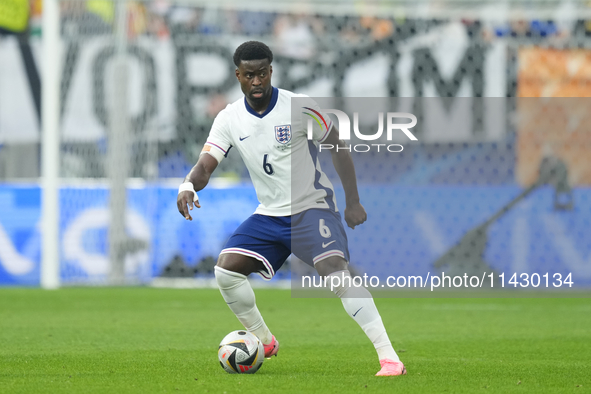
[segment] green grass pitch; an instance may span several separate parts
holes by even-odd
[[[258,305],[270,327],[281,343],[279,355],[265,362],[255,375],[230,375],[224,372],[217,361],[217,346],[227,332],[242,328],[215,289],[183,290],[144,288],[72,288],[52,291],[0,288],[0,393],[11,393],[281,393],[591,393],[591,299],[376,299],[377,304],[395,347],[408,369],[408,375],[399,377],[374,377],[379,367],[373,346],[353,320],[346,315],[338,299],[296,299],[286,290],[256,290]]]

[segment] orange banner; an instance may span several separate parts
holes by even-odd
[[[559,158],[567,165],[569,173],[568,180],[571,185],[591,185],[591,50],[567,50],[527,48],[519,51],[518,91],[517,112],[517,128],[518,134],[516,178],[523,187],[534,183],[537,179],[541,160],[545,157]]]

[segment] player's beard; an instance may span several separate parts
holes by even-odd
[[[260,92],[263,94],[259,97],[254,97],[255,92],[251,92],[249,95],[250,100],[254,103],[261,104],[259,103],[264,103],[265,101],[270,99],[271,92],[271,88],[267,89],[262,89],[258,90],[258,88],[256,93]]]

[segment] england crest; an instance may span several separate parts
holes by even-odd
[[[279,126],[275,126],[275,137],[278,142],[282,144],[286,144],[290,142],[291,140],[291,126],[289,125],[283,125]]]

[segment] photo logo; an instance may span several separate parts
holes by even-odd
[[[306,109],[314,113],[312,114],[311,114],[307,112],[302,112],[305,114],[309,116],[313,119],[314,119],[322,130],[324,125],[324,130],[328,131],[328,124],[322,115],[317,111],[313,109],[308,107],[303,107]],[[311,118],[308,122],[308,139],[312,139],[312,121]]]
[[[410,113],[392,112],[386,113],[386,139],[391,142],[394,131],[400,131],[412,141],[418,141],[415,135],[409,130],[417,124],[417,120],[416,116]],[[322,109],[321,111],[335,115],[338,121],[339,139],[347,141],[351,139],[351,124],[349,116],[345,112],[335,109]],[[364,141],[375,141],[382,137],[384,130],[384,112],[378,113],[378,131],[374,134],[362,134],[359,129],[359,116],[358,112],[354,112],[353,131],[357,138]],[[325,119],[320,112],[308,107],[303,108],[313,113],[306,112],[302,112],[310,117],[307,124],[307,134],[309,140],[313,139],[313,134],[314,120],[320,128],[328,131],[328,125],[330,122]],[[345,148],[350,151],[352,149],[356,152],[368,152],[374,145],[379,152],[380,147],[385,147],[390,152],[402,152],[403,146],[399,144],[392,144],[388,145],[384,144],[356,144]],[[332,149],[335,147],[330,144],[320,144],[320,152],[323,149]],[[403,123],[395,123],[394,119],[409,119],[411,122]],[[336,146],[337,150],[344,148]]]

